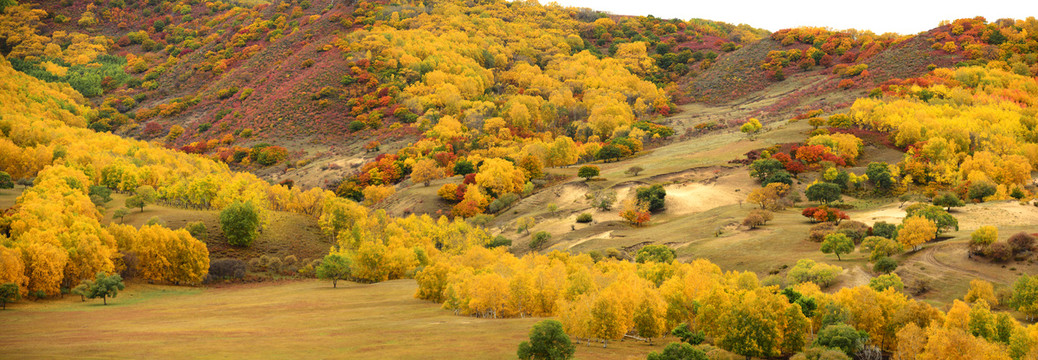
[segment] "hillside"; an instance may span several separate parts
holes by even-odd
[[[365,358],[523,358],[540,331],[552,327],[555,341],[576,343],[578,358],[653,358],[678,348],[696,358],[803,358],[1038,359],[1037,203],[1034,170],[1038,168],[1038,21],[973,18],[945,22],[914,36],[806,27],[769,31],[706,20],[626,16],[528,1],[233,1],[63,0],[0,3],[0,301],[12,329],[0,339],[26,357],[74,356],[113,334],[125,348],[101,351],[117,358],[159,353],[177,357],[198,348],[207,356],[293,356]],[[96,324],[103,333],[80,335],[78,323]],[[51,334],[66,348],[39,342]]]

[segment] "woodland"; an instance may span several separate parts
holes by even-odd
[[[208,355],[161,347],[163,331],[182,335],[213,330],[203,324],[173,331],[189,312],[213,310],[227,302],[256,307],[261,325],[242,314],[227,337],[255,330],[257,344],[286,348],[264,356],[291,356],[292,341],[279,342],[273,323],[298,330],[274,301],[322,321],[348,306],[370,306],[375,316],[352,314],[358,337],[398,339],[410,348],[349,346],[310,332],[298,341],[328,345],[307,353],[318,357],[428,358],[431,353],[387,325],[391,316],[450,316],[495,329],[455,338],[469,323],[441,320],[445,343],[433,353],[443,358],[854,359],[1038,359],[1038,229],[1038,110],[1038,19],[951,19],[919,34],[876,34],[867,30],[804,27],[774,31],[707,20],[627,16],[528,0],[283,0],[0,0],[0,298],[5,358],[80,357],[32,339],[47,334],[68,337],[68,351],[90,351],[89,341],[52,314],[84,323],[129,318],[126,347],[177,357],[257,356],[260,348],[214,346]],[[148,305],[178,303],[166,320],[150,317]],[[141,354],[112,352],[111,357],[137,357]]]

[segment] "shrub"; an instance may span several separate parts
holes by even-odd
[[[870,280],[869,285],[872,288],[877,291],[883,291],[889,288],[893,288],[898,291],[902,291],[904,289],[904,285],[901,278],[896,274],[884,274],[874,278]]]
[[[234,246],[241,246],[245,247],[249,246],[258,235],[259,223],[259,213],[255,206],[250,202],[235,202],[220,212],[221,228],[228,240],[228,243]]]
[[[773,220],[773,214],[769,211],[756,209],[751,211],[743,221],[743,225],[753,229],[763,225],[768,221]]]
[[[836,277],[843,270],[841,267],[822,263],[818,263],[809,259],[802,259],[797,262],[795,266],[791,268],[787,274],[787,281],[793,284],[807,282],[812,282],[817,284],[822,287],[828,287]]]
[[[348,130],[351,132],[356,132],[362,130],[366,127],[366,123],[359,121],[351,121],[348,126]]]
[[[855,221],[844,221],[837,227],[837,231],[845,235],[853,240],[855,244],[860,244],[864,238],[868,235],[868,226],[861,222]]]
[[[206,280],[210,282],[218,280],[241,279],[245,276],[247,270],[245,262],[232,258],[224,258],[212,261],[209,268],[209,274]]]
[[[508,207],[520,198],[518,195],[513,193],[506,193],[500,197],[489,204],[487,208],[487,213],[494,214]]]
[[[847,355],[853,354],[867,339],[867,334],[858,330],[851,326],[842,323],[826,326],[820,330],[814,344],[843,351]]]
[[[1013,254],[1017,254],[1033,250],[1035,245],[1035,238],[1031,235],[1024,232],[1020,232],[1011,236],[1007,241]]]
[[[578,223],[588,223],[592,222],[593,219],[591,214],[589,213],[581,213],[581,214],[577,216],[576,221]]]
[[[186,223],[185,229],[195,238],[201,240],[205,240],[208,236],[208,232],[207,227],[204,222],[198,221]]]
[[[575,347],[571,342],[569,336],[564,332],[562,323],[557,320],[548,319],[550,320],[543,320],[534,325],[529,334],[529,341],[524,341],[519,345],[517,353],[518,357],[523,360],[538,359],[563,360],[571,358],[575,351]]]
[[[812,226],[809,231],[809,240],[813,242],[821,242],[824,240],[825,236],[831,233],[835,230],[835,226],[832,223],[824,222]]]
[[[896,239],[897,229],[897,225],[887,223],[882,221],[874,223],[872,229],[872,233],[874,236],[878,236],[890,239]]]
[[[1006,262],[1012,258],[1012,252],[1010,247],[1008,243],[1002,242],[997,242],[987,247],[985,254],[993,260],[999,262]]]

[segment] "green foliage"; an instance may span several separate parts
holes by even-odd
[[[105,305],[107,305],[107,297],[116,297],[119,290],[123,290],[125,288],[122,277],[120,275],[116,274],[109,275],[104,272],[98,272],[93,281],[85,280],[85,283],[81,283],[82,285],[86,285],[86,297],[93,299],[94,298],[102,298]]]
[[[939,234],[946,229],[950,229],[954,228],[957,232],[959,228],[957,219],[942,208],[937,206],[922,204],[915,204],[906,208],[906,218],[914,216],[921,216],[933,222],[937,227]]]
[[[458,175],[462,176],[476,172],[475,171],[475,167],[473,163],[467,160],[463,159],[455,162],[453,169],[454,175]]]
[[[1030,317],[1038,316],[1038,275],[1031,276],[1023,275],[1014,283],[1013,294],[1011,301],[1012,306],[1021,312],[1026,314]]]
[[[821,346],[814,346],[804,350],[804,351],[791,357],[790,360],[851,360],[853,359],[840,350]]]
[[[0,189],[10,189],[14,187],[14,183],[9,173],[2,171],[0,171]]]
[[[201,221],[194,221],[186,224],[185,228],[191,235],[193,237],[200,240],[204,240],[208,238],[208,231],[207,227],[205,223]]]
[[[813,282],[822,287],[828,287],[836,277],[843,270],[841,267],[816,262],[809,259],[802,259],[797,261],[796,265],[787,272],[787,281],[792,284],[806,282]]]
[[[584,178],[586,182],[587,181],[599,175],[600,171],[598,166],[592,165],[586,165],[581,167],[578,171],[578,177]]]
[[[763,184],[767,178],[778,172],[785,172],[785,168],[783,164],[775,159],[770,158],[766,159],[758,159],[751,163],[749,167],[751,171],[750,175],[754,177]]]
[[[889,288],[893,288],[898,291],[903,290],[904,286],[903,282],[900,277],[896,274],[890,273],[892,274],[886,274],[880,275],[871,279],[869,283],[870,287],[877,291],[883,291]]]
[[[563,330],[562,323],[557,320],[550,319],[548,320],[543,320],[534,325],[529,334],[529,341],[523,341],[519,346],[517,354],[520,359],[527,360],[559,360],[568,359],[572,357],[575,351],[575,347],[571,342],[569,337]]]
[[[358,121],[353,121],[348,124],[348,130],[351,132],[356,132],[362,130],[367,126],[364,122]]]
[[[966,204],[956,195],[953,193],[947,192],[938,196],[933,199],[933,204],[937,206],[944,207],[950,210],[951,207],[960,207]]]
[[[865,332],[856,330],[855,328],[846,324],[840,323],[824,327],[820,330],[814,344],[821,346],[842,350],[845,354],[850,355],[854,353],[859,345],[867,341],[868,337]]]
[[[881,273],[885,274],[893,272],[899,266],[896,260],[888,256],[880,258],[874,263],[873,270],[874,272]]]
[[[108,202],[112,200],[111,195],[111,189],[104,186],[92,185],[89,189],[89,195],[93,200],[95,196],[102,204]],[[0,177],[2,177],[1,173]]]
[[[333,288],[337,287],[337,281],[347,279],[351,276],[352,270],[352,262],[349,258],[336,254],[329,254],[323,258],[319,266],[315,269],[317,278],[325,280],[331,280],[333,283]]]
[[[14,283],[6,283],[0,286],[0,308],[6,310],[6,303],[18,299],[20,295],[19,286]]]
[[[661,185],[657,184],[649,187],[639,187],[636,191],[636,196],[639,203],[648,205],[648,211],[658,211],[663,209],[665,204],[666,191]]]
[[[126,199],[124,203],[127,208],[139,208],[141,212],[143,212],[143,208],[149,204],[154,203],[157,199],[157,194],[151,186],[145,185],[137,188],[134,195]]]
[[[827,204],[839,200],[841,195],[841,188],[836,184],[825,182],[819,182],[808,187],[805,192],[807,199],[811,201],[817,201],[823,204]]]
[[[129,214],[129,210],[126,208],[121,208],[114,211],[112,216],[115,218],[120,219],[121,222],[123,218]]]
[[[258,211],[252,202],[244,202],[236,201],[220,212],[221,229],[231,245],[245,247],[249,246],[257,236],[260,224]]]
[[[665,347],[661,353],[654,352],[650,352],[646,360],[707,360],[708,358],[705,352],[695,348],[691,345],[687,343],[670,343]]]
[[[897,225],[880,221],[873,224],[873,235],[882,237],[890,239],[896,239],[897,231]]]
[[[539,249],[546,245],[551,238],[551,234],[545,231],[540,231],[533,234],[531,241],[529,245],[531,249]]]
[[[665,245],[647,245],[638,250],[636,257],[636,262],[641,263],[651,262],[666,263],[668,264],[674,261],[676,254],[674,250]]]
[[[994,195],[997,191],[996,185],[990,183],[984,182],[980,182],[970,186],[967,195],[969,199],[976,201],[983,201],[984,198]]]
[[[510,247],[512,244],[512,240],[500,235],[499,235],[485,245],[486,248],[505,247]]]
[[[845,254],[854,250],[854,242],[843,233],[832,233],[825,236],[821,246],[821,251],[827,254],[832,253],[838,256],[838,260],[842,260],[839,254]]]
[[[688,323],[683,323],[675,327],[671,332],[671,334],[679,338],[682,342],[687,343],[693,345],[697,345],[705,341],[705,333],[701,330],[697,332],[692,332],[690,327]]]

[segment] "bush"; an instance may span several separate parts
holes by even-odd
[[[991,196],[995,194],[997,190],[994,184],[984,182],[980,182],[970,186],[968,192],[968,198],[975,201],[983,201],[983,197],[984,198]]]
[[[814,344],[843,351],[847,355],[853,354],[861,344],[867,340],[867,335],[863,332],[859,331],[850,325],[840,323],[824,327],[820,330]]]
[[[1009,245],[1005,242],[996,242],[987,247],[985,254],[994,261],[999,262],[1005,262],[1011,259],[1013,254]]]
[[[872,229],[872,233],[874,236],[878,236],[890,239],[896,239],[897,229],[896,225],[881,221],[874,223]]]
[[[508,207],[520,198],[518,195],[513,193],[506,193],[493,201],[488,205],[487,209],[487,213],[494,214]]]
[[[769,221],[773,219],[773,215],[770,211],[756,209],[751,211],[743,221],[743,225],[748,227],[754,229],[765,224]]]
[[[209,274],[206,281],[210,282],[220,280],[243,279],[247,271],[246,263],[240,260],[232,258],[224,258],[211,261],[209,269]]]
[[[517,353],[519,359],[526,360],[535,359],[558,360],[562,360],[571,358],[575,351],[575,347],[571,342],[569,336],[564,332],[562,323],[557,320],[548,319],[550,320],[543,320],[534,325],[529,334],[529,341],[524,341],[519,345]]]
[[[366,123],[359,121],[351,121],[348,126],[348,130],[351,132],[356,132],[362,130],[366,127]]]
[[[698,349],[687,343],[670,343],[665,346],[661,353],[654,352],[650,352],[647,357],[647,360],[707,360],[708,358],[706,353],[702,350]]]
[[[822,242],[826,236],[834,231],[836,227],[831,223],[827,222],[823,222],[812,226],[809,231],[809,240],[813,242]]]
[[[841,267],[822,263],[818,263],[809,259],[800,259],[796,264],[787,274],[787,281],[792,284],[807,282],[812,282],[824,288],[829,286],[839,273],[843,270]]]
[[[904,289],[904,285],[900,277],[896,274],[885,274],[876,277],[870,280],[869,286],[875,290],[879,292],[883,291],[889,288],[893,288],[898,291],[902,291]]]
[[[204,222],[198,221],[186,223],[185,229],[195,238],[201,240],[205,240],[208,236],[208,232],[207,227]]]
[[[860,244],[862,241],[868,234],[869,227],[862,222],[854,221],[844,221],[837,227],[837,231],[845,235],[853,240],[855,244]]]
[[[592,222],[593,218],[591,214],[589,213],[581,213],[581,214],[577,216],[576,221],[578,223],[588,223]]]
[[[873,271],[877,273],[884,273],[884,274],[892,272],[898,267],[897,261],[892,258],[888,257],[882,257],[876,261],[873,267]]]
[[[1007,241],[1013,254],[1017,254],[1033,250],[1035,245],[1035,238],[1029,234],[1024,232],[1020,232],[1011,236]]]

